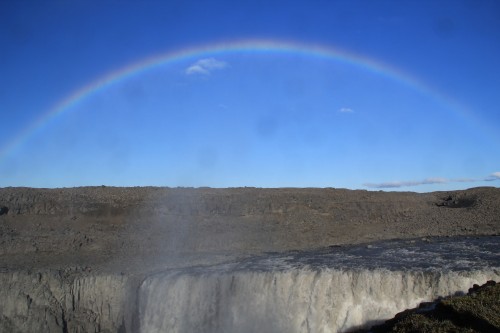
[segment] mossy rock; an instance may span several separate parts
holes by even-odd
[[[457,326],[452,322],[448,320],[440,320],[433,318],[420,314],[411,314],[403,319],[395,325],[390,332],[407,333],[417,333],[415,332],[424,333],[472,333],[476,332],[474,330]]]
[[[493,281],[488,281],[485,285],[481,286],[475,285],[469,291],[467,295],[461,296],[456,296],[436,301],[435,306],[432,310],[423,310],[420,308],[407,310],[398,314],[392,319],[385,322],[384,324],[373,327],[370,331],[376,333],[390,332],[401,333],[433,332],[444,333],[452,332],[465,333],[487,333],[500,332],[500,285]]]
[[[500,284],[496,284],[492,281],[481,287],[475,286],[469,290],[468,295],[446,299],[438,303],[436,307],[436,311],[448,316],[455,322],[465,327],[470,326],[481,332],[500,332]]]

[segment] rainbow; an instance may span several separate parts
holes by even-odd
[[[192,58],[200,58],[208,56],[221,56],[225,54],[243,52],[295,54],[329,59],[352,65],[376,74],[392,79],[434,99],[445,107],[450,109],[471,121],[472,117],[471,112],[452,99],[431,88],[416,78],[400,70],[367,57],[342,50],[321,45],[282,41],[268,40],[246,40],[242,41],[225,42],[186,48],[181,50],[168,52],[149,57],[102,76],[70,94],[61,100],[21,131],[9,142],[0,148],[0,161],[6,157],[23,144],[28,138],[55,118],[68,112],[77,104],[101,90],[120,82],[167,64]]]

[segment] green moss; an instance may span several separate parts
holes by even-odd
[[[494,327],[500,331],[500,284],[496,284],[494,285],[487,285],[475,290],[471,290],[469,294],[465,296],[446,299],[441,302],[442,307],[457,314],[457,315],[465,320],[471,320],[482,321]]]
[[[400,333],[456,333],[473,333],[477,332],[471,329],[463,328],[454,325],[451,321],[447,320],[440,321],[436,319],[427,317],[423,315],[419,314],[413,314],[408,316],[403,319],[392,328],[391,332]]]

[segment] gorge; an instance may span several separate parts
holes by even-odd
[[[331,189],[194,189],[92,187],[88,188],[54,189],[0,188],[1,217],[0,264],[0,332],[13,332],[345,332],[367,327],[390,318],[400,311],[440,297],[464,293],[474,284],[482,284],[500,277],[499,231],[500,227],[500,189],[480,188],[463,191],[418,194],[414,193],[374,192]]]

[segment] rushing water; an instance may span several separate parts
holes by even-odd
[[[500,277],[500,237],[481,237],[477,238],[444,238],[427,241],[392,241],[360,246],[334,247],[318,251],[271,254],[226,264],[207,267],[196,267],[154,275],[144,282],[140,291],[140,332],[341,332],[370,325],[393,316],[404,309],[414,307],[421,302],[466,291],[475,283],[481,284],[492,279],[497,281]]]

